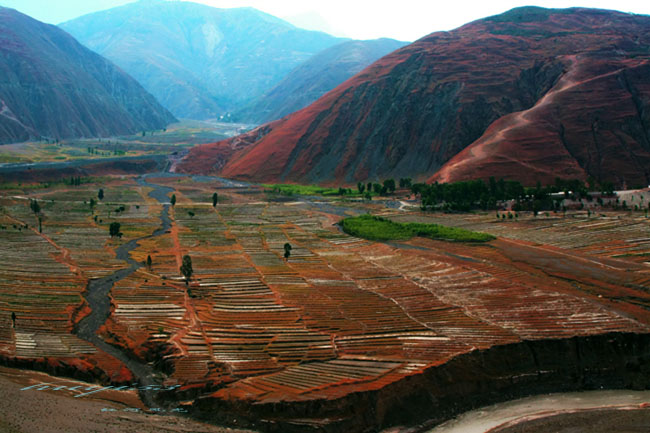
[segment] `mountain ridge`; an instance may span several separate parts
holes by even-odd
[[[282,80],[289,71],[317,53],[344,40],[321,32],[302,30],[283,20],[252,8],[217,9],[206,5],[189,2],[166,2],[159,0],[137,2],[76,18],[59,25],[89,47],[110,59],[137,79],[176,116],[199,119],[214,118],[226,115],[258,97]]]
[[[373,40],[352,40],[343,42],[321,51],[291,71],[280,83],[249,106],[235,113],[235,119],[245,122],[259,124],[279,119],[303,108],[316,100],[324,94],[360,71],[381,57],[407,44],[387,37]]]
[[[96,137],[135,133],[142,130],[160,129],[177,120],[133,79],[109,61],[81,45],[71,36],[57,27],[37,21],[13,9],[0,7],[0,68],[4,81],[0,86],[0,144],[47,137],[53,139],[80,137]]]
[[[648,140],[650,120],[650,90],[647,77],[639,70],[650,56],[650,17],[603,10],[576,8],[559,11],[530,7],[511,10],[502,15],[475,21],[451,31],[433,33],[384,57],[304,109],[281,120],[264,126],[266,133],[256,139],[238,138],[252,143],[219,163],[221,176],[252,180],[350,184],[389,177],[409,177],[433,181],[431,177],[449,161],[482,137],[494,123],[505,116],[530,109],[557,84],[569,67],[568,56],[580,55],[583,85],[575,92],[564,93],[563,106],[550,103],[551,112],[561,110],[568,120],[546,116],[535,121],[551,140],[550,158],[543,158],[544,145],[538,143],[527,162],[539,167],[537,181],[553,182],[552,171],[542,165],[554,162],[561,177],[592,177],[637,184],[650,181],[650,144]],[[450,181],[494,175],[531,182],[531,169],[513,159],[513,149],[525,149],[536,143],[522,131],[517,142],[503,147],[497,158],[514,160],[512,167],[502,173],[495,162],[467,169],[464,175],[444,177]],[[628,85],[637,90],[628,93],[623,79],[618,76],[603,84],[588,78],[602,75],[601,70],[628,69],[635,58],[638,63],[628,75]],[[177,169],[193,171],[191,151]],[[621,109],[619,118],[606,106],[610,96]],[[587,136],[600,120],[594,139]],[[597,153],[601,154],[598,168],[593,161]]]

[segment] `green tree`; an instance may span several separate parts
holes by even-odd
[[[146,265],[149,270],[151,270],[152,264],[152,259],[150,255],[148,255],[146,261]]]
[[[396,187],[395,180],[391,178],[389,179],[384,180],[383,185],[386,189],[387,192],[392,193],[395,191]]]
[[[218,202],[218,196],[217,192],[214,192],[212,196],[212,206],[215,208]]]
[[[182,259],[182,264],[180,268],[181,275],[182,274],[185,278],[185,282],[187,286],[191,277],[193,273],[192,262],[191,257],[188,255],[184,255]]]
[[[99,200],[103,200],[104,196],[104,192],[103,189],[100,188],[98,192],[98,198]]]
[[[412,184],[412,179],[410,178],[400,178],[399,183],[400,188],[411,188]]]
[[[93,198],[91,198],[89,202],[89,206],[91,210],[92,211],[96,205],[97,203],[95,199]]]
[[[284,246],[284,256],[285,260],[289,260],[287,259],[289,258],[291,253],[292,247],[289,243],[285,243]]]
[[[122,233],[120,232],[121,226],[122,225],[118,222],[112,222],[109,227],[109,233],[111,237],[115,237],[116,236],[121,237]]]
[[[172,194],[171,199],[170,201],[172,206],[175,206],[176,202],[176,198],[175,194]]]
[[[40,213],[41,209],[39,203],[35,200],[31,200],[30,203],[30,207],[32,211],[36,214]]]

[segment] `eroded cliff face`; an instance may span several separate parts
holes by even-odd
[[[553,172],[562,177],[585,177],[589,175],[614,182],[642,183],[649,180],[650,150],[647,101],[650,89],[645,69],[650,63],[650,18],[592,9],[551,10],[539,8],[519,8],[504,14],[471,23],[456,30],[432,34],[384,57],[311,105],[269,126],[269,133],[251,141],[249,146],[234,153],[227,163],[210,169],[224,176],[248,180],[343,183],[402,176],[426,179],[442,169],[434,180],[445,181],[494,176],[524,180],[554,180]],[[196,173],[205,169],[197,164],[200,148],[189,153],[179,169]]]
[[[278,401],[252,404],[243,397],[237,400],[223,400],[206,396],[196,401],[192,408],[192,416],[219,423],[255,428],[271,432],[371,432],[394,426],[420,426],[423,430],[465,411],[486,405],[536,394],[606,388],[615,389],[650,389],[650,334],[611,333],[602,335],[556,340],[538,340],[498,346],[461,355],[443,364],[412,375],[378,390],[359,391],[340,398],[300,401]]]

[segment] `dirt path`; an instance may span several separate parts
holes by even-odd
[[[188,355],[187,349],[181,342],[184,337],[193,330],[198,330],[201,332],[210,356],[213,357],[213,350],[207,335],[199,318],[193,301],[189,294],[187,289],[173,284],[173,286],[184,292],[184,306],[186,313],[184,317],[189,322],[189,326],[177,332],[170,340],[184,355]],[[171,211],[172,219],[170,232],[172,239],[173,247],[173,251],[176,261],[177,268],[180,268],[182,264],[182,249],[179,236],[179,227],[175,220],[175,211],[172,206]]]
[[[619,70],[580,82],[576,80],[576,76],[579,72],[577,55],[565,56],[569,64],[568,70],[560,79],[555,86],[536,102],[534,106],[526,110],[509,114],[495,121],[480,138],[466,148],[469,155],[455,163],[450,165],[440,172],[439,182],[449,182],[450,175],[457,169],[465,165],[470,161],[483,160],[491,155],[493,147],[506,138],[511,131],[524,127],[531,123],[530,114],[540,109],[555,100],[560,93],[588,81],[593,80],[609,75],[620,72]],[[497,125],[504,125],[488,136],[486,133],[493,127],[497,127]],[[521,164],[521,161],[516,161]]]

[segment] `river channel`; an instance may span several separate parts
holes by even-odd
[[[77,336],[91,343],[105,352],[121,361],[126,365],[140,385],[156,385],[154,370],[149,365],[130,357],[122,350],[105,342],[96,333],[109,317],[111,308],[109,294],[112,288],[116,283],[132,274],[144,265],[130,258],[130,252],[135,249],[140,241],[162,235],[170,229],[171,223],[169,216],[169,199],[167,195],[173,188],[148,183],[145,177],[139,177],[137,181],[139,185],[152,188],[148,195],[164,205],[160,216],[161,226],[150,235],[129,241],[116,249],[116,257],[128,263],[128,267],[98,279],[90,280],[84,294],[86,300],[92,312],[78,323],[75,330]],[[145,404],[153,405],[152,397],[150,392],[142,392],[141,396]]]

